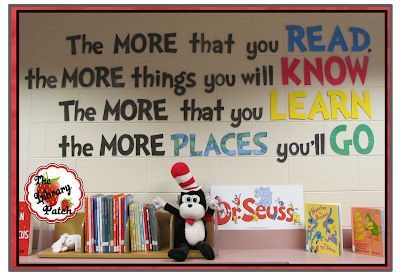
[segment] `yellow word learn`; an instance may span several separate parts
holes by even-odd
[[[319,90],[315,97],[312,105],[308,112],[303,110],[305,109],[304,101],[307,97],[306,91],[293,91],[288,93],[288,109],[289,113],[283,113],[278,110],[278,105],[280,101],[277,90],[271,90],[270,95],[270,120],[283,120],[290,119],[305,120],[307,119],[314,120],[316,114],[321,114],[324,120],[333,119],[337,119],[340,112],[344,119],[359,119],[359,109],[361,108],[370,119],[372,116],[371,110],[370,93],[368,90],[362,90],[362,96],[360,96],[355,92],[351,90],[351,101],[350,112],[347,107],[349,103],[348,97],[346,93],[339,89],[327,90],[328,101],[326,101]]]

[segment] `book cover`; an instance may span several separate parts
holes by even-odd
[[[249,185],[237,185],[233,186],[211,186],[211,198],[216,199],[224,211],[216,212],[218,225],[218,229],[223,230],[240,230],[263,229],[304,229],[304,212],[303,189],[302,185],[257,185],[253,186]]]
[[[133,201],[133,195],[131,194],[129,194],[125,196],[124,201],[124,216],[123,220],[124,220],[123,224],[124,228],[123,237],[123,243],[124,241],[123,248],[124,250],[120,252],[129,252],[129,247],[128,245],[128,248],[125,248],[127,244],[129,244],[129,206]]]
[[[376,256],[383,257],[384,255],[384,210],[383,208],[361,207],[351,207],[352,231],[352,246],[353,252],[372,256]]]
[[[314,253],[338,256],[342,254],[343,247],[342,238],[342,233],[340,211],[340,204],[306,203],[305,208],[306,234],[306,250]]]
[[[19,256],[29,256],[32,252],[32,233],[31,214],[25,201],[21,201],[23,202],[19,202]]]

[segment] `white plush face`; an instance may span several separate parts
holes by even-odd
[[[68,247],[68,249],[73,249],[75,247],[75,243],[76,239],[74,235],[70,235],[65,241],[64,245]]]
[[[181,196],[182,202],[179,208],[180,213],[181,217],[187,219],[187,218],[197,220],[199,220],[203,218],[205,214],[205,209],[201,203],[200,205],[200,197],[197,195],[192,195],[186,194]]]

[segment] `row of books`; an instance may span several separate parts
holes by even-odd
[[[341,211],[340,204],[324,203],[305,203],[305,210],[306,236],[306,250],[313,253],[331,255],[341,255],[343,251],[343,239],[341,221]],[[384,238],[385,231],[384,212],[384,208],[360,207],[351,207],[352,231],[352,244],[353,252],[367,255],[378,256],[384,256],[385,239]]]
[[[85,197],[85,252],[92,253],[96,253],[125,252],[125,242],[129,233],[127,233],[128,213],[128,205],[133,202],[133,196],[129,194],[124,194],[106,195],[98,194],[93,196]]]
[[[136,202],[129,204],[129,219],[130,241],[130,248],[132,252],[139,251],[159,251],[158,236],[158,224],[154,205],[148,204],[142,204]]]
[[[85,252],[90,253],[124,253],[132,251],[152,251],[158,250],[157,237],[157,232],[158,226],[154,208],[152,205],[143,205],[133,201],[133,195],[129,194],[118,194],[108,195],[98,194],[91,196],[85,197]]]

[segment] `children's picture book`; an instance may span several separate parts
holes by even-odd
[[[223,208],[223,211],[217,212],[218,229],[223,230],[240,230],[263,229],[304,229],[304,210],[303,189],[302,185],[242,185],[236,186],[211,186],[211,197],[217,200],[219,205]]]
[[[351,211],[352,229],[352,246],[353,252],[367,255],[383,257],[384,255],[385,237],[384,208],[360,207],[352,207]]]
[[[313,253],[337,256],[341,255],[343,251],[342,233],[340,204],[316,203],[306,203],[305,207],[306,239],[306,250]]]
[[[31,214],[25,201],[21,202],[19,202],[19,256],[29,256],[32,252],[32,231]]]

